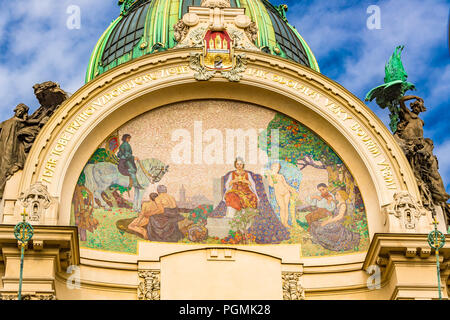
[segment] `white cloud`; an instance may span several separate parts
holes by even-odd
[[[321,64],[321,60],[331,63],[333,55],[346,55],[343,65],[338,66],[339,76],[334,79],[357,94],[383,81],[385,64],[397,45],[405,44],[406,48],[403,57],[404,64],[411,79],[421,79],[427,76],[432,65],[430,59],[436,46],[446,43],[448,11],[448,4],[442,1],[435,0],[433,5],[425,5],[419,0],[390,0],[378,2],[381,9],[382,30],[369,30],[366,26],[367,12],[367,4],[362,3],[352,6],[338,6],[326,1],[316,1],[313,5],[300,3],[294,6],[291,11],[301,12],[304,14],[292,16],[290,22],[297,26],[306,39]]]
[[[59,1],[47,0],[28,0],[26,1],[17,1],[10,5],[5,5],[5,11],[0,12],[0,35],[2,35],[0,45],[0,96],[2,100],[0,107],[0,118],[4,119],[10,117],[13,107],[20,102],[26,103],[33,109],[37,107],[37,102],[34,97],[32,86],[37,83],[50,80],[60,83],[61,87],[65,90],[73,93],[84,84],[84,77],[91,52],[96,42],[110,21],[117,16],[119,10],[113,2],[106,0],[89,1],[85,0],[63,0]],[[66,26],[66,22],[69,16],[66,12],[68,5],[78,5],[81,9],[81,29],[69,30]]]
[[[430,99],[433,101],[437,101],[445,99],[450,100],[450,64],[443,69],[440,69],[430,75],[430,83],[432,80],[433,85],[430,91]]]

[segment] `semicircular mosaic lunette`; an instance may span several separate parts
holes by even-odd
[[[71,224],[78,226],[81,246],[85,248],[136,254],[138,241],[145,241],[186,244],[259,245],[301,244],[303,257],[313,257],[346,254],[366,251],[370,242],[364,204],[357,184],[349,170],[332,148],[316,134],[298,121],[277,112],[250,104],[220,100],[206,100],[179,103],[157,109],[144,114],[127,123],[107,137],[88,161],[80,176],[74,192]]]

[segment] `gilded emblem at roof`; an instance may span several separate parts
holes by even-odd
[[[221,10],[227,14],[222,18],[218,15],[213,20],[212,31],[222,31],[217,29],[225,19],[229,25],[227,32],[229,36],[234,42],[234,49],[243,50],[250,50],[255,48],[265,53],[287,59],[320,72],[319,67],[311,50],[299,33],[296,28],[289,24],[286,18],[286,6],[274,6],[267,0],[119,0],[120,16],[111,24],[100,38],[93,51],[86,76],[87,82],[122,64],[145,55],[156,53],[172,49],[192,46],[202,48],[205,35],[210,26],[203,30],[196,28],[197,24],[202,24],[196,10],[190,14],[192,8],[203,8],[207,12]],[[233,16],[234,21],[228,21],[229,12],[235,12],[239,10],[239,17]]]
[[[260,51],[254,42],[258,32],[256,25],[249,17],[244,14],[246,10],[238,8],[230,8],[229,1],[214,1],[211,0],[202,2],[202,7],[190,7],[188,12],[174,25],[176,39],[178,43],[174,48],[203,48],[203,53],[193,52],[191,55],[190,67],[196,72],[195,77],[198,80],[208,80],[213,77],[216,73],[220,73],[225,77],[231,81],[238,81],[242,78],[240,74],[246,69],[246,58],[244,53],[239,54],[235,53],[235,49],[242,49],[254,51]]]

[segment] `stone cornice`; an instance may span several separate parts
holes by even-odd
[[[429,258],[432,253],[434,256],[434,250],[430,250],[427,239],[428,235],[426,234],[384,234],[376,233],[372,241],[363,266],[363,270],[367,270],[370,265],[378,265],[376,264],[386,265],[387,259],[384,264],[381,260],[386,259],[393,255],[398,257],[402,256],[409,259],[413,258],[419,261],[424,261]],[[445,261],[450,259],[450,235],[446,235],[446,244],[440,251],[441,258]],[[434,260],[432,259],[435,263],[435,257]]]
[[[53,251],[57,250],[61,261],[64,261],[68,265],[79,265],[80,263],[78,232],[77,227],[65,226],[34,226],[34,235],[29,244],[29,249],[25,254],[42,256],[54,254],[49,251]],[[4,251],[10,249],[17,248],[18,243],[14,236],[14,225],[0,225],[0,248]],[[20,251],[17,249],[17,254],[20,255]]]

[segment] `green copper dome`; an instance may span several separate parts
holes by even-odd
[[[100,38],[92,54],[86,76],[86,82],[119,65],[141,56],[174,48],[178,44],[175,40],[173,27],[188,11],[189,6],[200,6],[202,0],[118,0],[121,7],[121,14],[107,29]],[[285,14],[287,6],[274,7],[268,0],[230,0],[231,7],[245,8],[245,14],[251,18],[258,25],[258,36],[256,44],[264,52],[292,60],[300,64],[311,68],[315,70],[320,71],[316,60],[310,48],[295,28],[288,23]]]

